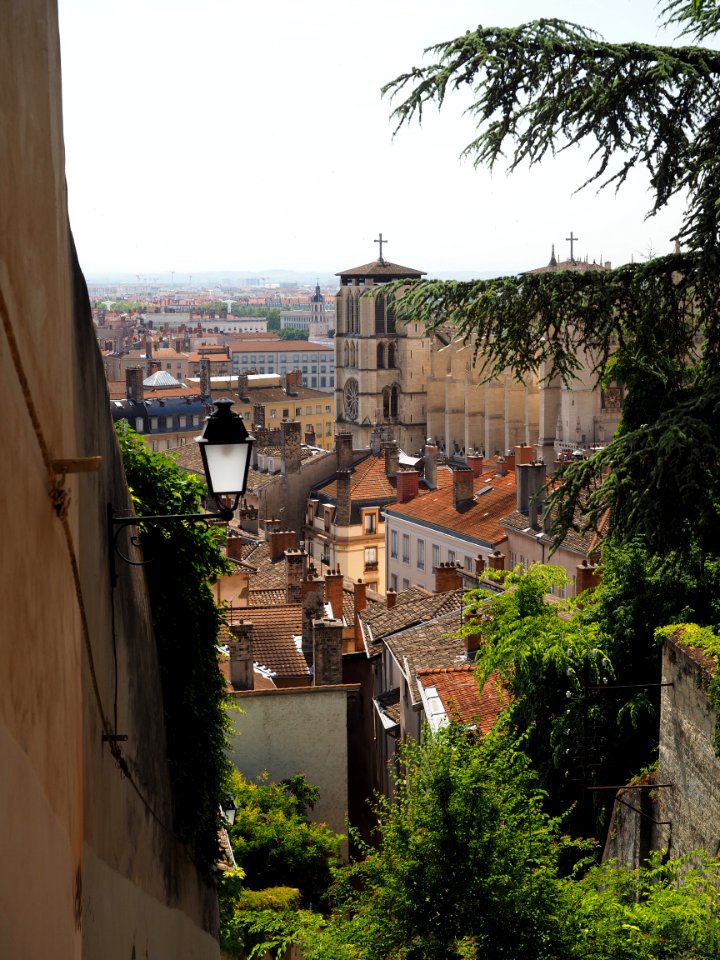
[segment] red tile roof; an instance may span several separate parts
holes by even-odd
[[[377,456],[371,454],[354,464],[351,480],[350,494],[351,500],[394,499],[396,495],[395,480],[388,477],[385,471],[385,455]],[[335,477],[326,484],[315,488],[320,492],[332,498],[337,498],[337,481]]]
[[[453,505],[453,471],[448,467],[440,465],[437,469],[437,489],[428,491],[403,504],[396,503],[387,509],[387,514],[400,516],[439,528],[455,531],[493,546],[508,538],[500,523],[500,519],[516,511],[516,488],[514,471],[508,471],[505,476],[497,476],[492,472],[485,473],[473,481],[474,499],[457,510]]]
[[[234,619],[252,622],[253,660],[255,664],[266,668],[279,678],[309,678],[308,666],[304,656],[298,649],[292,637],[300,635],[302,626],[302,609],[300,604],[286,604],[281,606],[236,608],[232,611]],[[221,632],[221,642],[226,643],[231,635],[225,626]]]
[[[474,667],[471,663],[442,669],[427,669],[418,671],[418,678],[426,692],[430,688],[434,687],[443,705],[446,715],[450,721],[476,725],[481,733],[487,733],[492,727],[502,711],[510,703],[507,691],[500,686],[497,677],[491,676],[479,691]]]

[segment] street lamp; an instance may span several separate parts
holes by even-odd
[[[216,411],[208,417],[202,434],[195,439],[199,446],[209,491],[214,497],[217,509],[214,513],[117,517],[111,504],[107,506],[110,542],[110,563],[111,581],[114,587],[117,580],[115,555],[131,565],[144,565],[148,560],[134,561],[121,552],[118,546],[118,536],[124,528],[145,525],[165,526],[177,521],[206,522],[213,520],[230,521],[245,491],[250,463],[250,454],[254,438],[248,434],[241,416],[231,410],[234,401],[225,398],[214,402]],[[138,536],[132,536],[131,543],[139,545]]]

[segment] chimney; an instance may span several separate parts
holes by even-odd
[[[344,470],[351,469],[353,464],[352,447],[352,433],[337,433],[335,439],[337,466],[337,470]]]
[[[461,589],[463,585],[461,573],[462,568],[453,563],[441,563],[435,570],[435,593],[443,593]]]
[[[242,550],[244,543],[244,538],[234,532],[232,529],[228,529],[226,543],[226,557],[238,560],[242,560]]]
[[[264,521],[265,542],[270,542],[271,536],[273,533],[281,530],[282,521],[278,519],[266,518]]]
[[[475,559],[475,572],[477,577],[480,578],[484,575],[485,569],[485,559],[481,553]]]
[[[337,494],[336,497],[336,526],[349,527],[351,518],[351,483],[352,471],[349,469],[339,469],[336,473]]]
[[[396,498],[398,503],[404,503],[410,501],[417,495],[419,487],[419,473],[413,468],[400,468],[397,473],[396,478],[396,490],[397,494]]]
[[[173,342],[173,346],[176,353],[181,353],[183,350],[183,338],[176,338]]]
[[[453,508],[457,511],[469,505],[473,500],[474,493],[473,488],[473,482],[474,478],[473,471],[468,467],[453,467]]]
[[[303,585],[301,644],[301,650],[308,664],[312,664],[313,652],[313,625],[315,620],[323,618],[324,610],[324,583],[321,579],[313,581],[304,581]]]
[[[144,343],[145,355],[147,359],[152,359],[153,355],[152,344],[152,340],[150,337],[146,337]]]
[[[299,422],[292,420],[284,420],[281,425],[281,471],[283,475],[299,474],[301,465],[301,426]]]
[[[249,398],[248,393],[248,377],[247,373],[239,373],[237,379],[238,398],[246,402]]]
[[[143,369],[139,367],[127,367],[125,372],[126,378],[126,390],[127,398],[135,403],[142,403],[144,399]]]
[[[497,548],[488,558],[489,570],[502,571],[505,569],[505,557]]]
[[[514,450],[508,450],[506,457],[506,470],[513,472],[515,471],[516,461],[516,455]]]
[[[252,427],[259,426],[265,429],[265,406],[261,403],[255,403],[252,407]]]
[[[362,632],[358,615],[367,607],[367,598],[366,594],[367,586],[360,578],[353,583],[354,599],[354,615],[355,637],[355,650],[363,650]]]
[[[253,623],[249,621],[240,621],[239,623],[231,625],[230,630],[233,635],[234,639],[229,642],[230,668],[230,682],[235,690],[250,690],[254,687],[253,664]]]
[[[385,460],[385,472],[388,477],[393,477],[397,475],[399,460],[399,450],[397,441],[392,440],[383,442],[383,449]]]
[[[246,500],[243,500],[239,511],[240,527],[243,531],[257,535],[259,531],[258,512],[257,507],[249,506]]]
[[[313,652],[314,682],[315,686],[341,684],[343,680],[342,673],[342,620],[323,620],[313,620]]]
[[[343,577],[338,568],[336,572],[328,572],[325,576],[325,603],[330,605],[332,609],[332,614],[335,619],[341,620],[343,615]]]
[[[532,453],[532,447],[528,444],[523,443],[514,447],[515,455],[515,461],[516,465],[529,463],[534,459]]]
[[[291,604],[297,604],[302,602],[303,596],[303,590],[302,586],[305,579],[307,566],[307,554],[304,550],[289,548],[285,550],[286,576],[286,603]]]
[[[600,583],[602,578],[599,567],[585,559],[576,568],[576,596],[588,589],[595,589]]]
[[[482,475],[484,464],[484,459],[483,455],[475,451],[467,454],[466,459],[467,465],[472,469],[474,478],[478,478]]]
[[[507,473],[507,463],[505,457],[498,455],[496,458],[496,463],[495,476],[505,476]]]
[[[479,622],[471,620],[465,624],[466,628],[477,623],[478,628],[477,632],[470,633],[466,633],[464,637],[464,644],[466,656],[468,660],[474,660],[476,651],[482,646],[482,635]]]
[[[200,384],[200,392],[202,396],[209,396],[211,391],[210,360],[206,358],[202,358],[199,362]]]
[[[305,433],[304,442],[306,446],[316,446],[316,436],[313,425],[309,425],[306,429]]]
[[[541,462],[532,461],[527,463],[518,464],[516,471],[516,509],[529,518],[528,526],[536,528],[538,521],[538,513],[542,506],[542,493],[545,482],[545,465]]]
[[[424,457],[424,473],[427,486],[431,489],[437,489],[437,447],[432,442],[431,438],[427,438]]]
[[[283,379],[284,381],[283,385],[287,396],[297,396],[297,374],[295,370],[286,374]]]
[[[297,548],[297,539],[295,531],[283,530],[275,530],[270,533],[269,539],[270,555],[270,561],[275,562],[285,556],[285,550],[291,550]]]
[[[387,609],[391,609],[396,605],[397,597],[397,592],[393,590],[386,590],[386,605]]]

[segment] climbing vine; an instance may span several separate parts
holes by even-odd
[[[189,848],[197,865],[208,878],[212,876],[219,852],[220,803],[230,771],[225,749],[227,728],[225,683],[218,666],[217,647],[219,613],[209,584],[224,571],[226,563],[218,547],[216,531],[201,524],[175,522],[171,528],[148,525],[140,530],[145,555],[154,559],[145,567],[160,667],[169,765],[173,795],[174,832]],[[198,478],[181,472],[170,456],[149,452],[143,440],[125,423],[116,428],[136,515],[198,513],[204,486]]]

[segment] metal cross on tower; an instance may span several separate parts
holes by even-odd
[[[574,243],[580,239],[575,237],[571,229],[571,234],[566,240],[570,242],[570,261],[574,263],[575,262],[574,253]]]
[[[379,239],[375,239],[374,242],[379,244],[379,255],[378,262],[382,264],[385,262],[383,258],[382,251],[383,243],[387,243],[389,241],[383,239],[382,233],[379,234]]]

